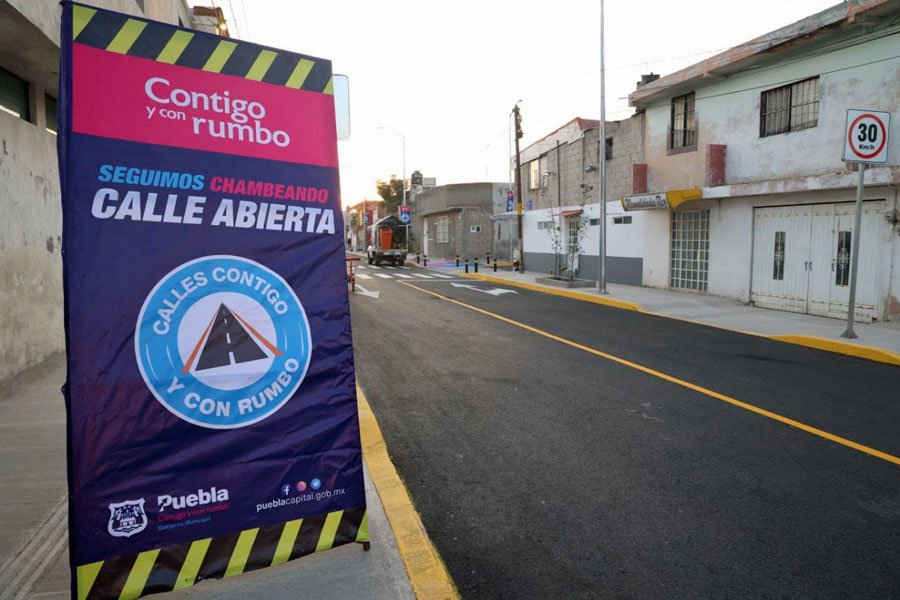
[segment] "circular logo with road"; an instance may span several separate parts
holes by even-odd
[[[302,383],[310,361],[312,346],[309,324],[303,307],[291,288],[277,273],[256,262],[236,256],[220,255],[199,258],[180,265],[161,279],[146,298],[137,321],[135,344],[137,362],[146,385],[164,407],[185,421],[208,428],[235,428],[249,425],[270,416],[287,402]]]

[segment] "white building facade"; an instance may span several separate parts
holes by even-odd
[[[642,248],[642,285],[725,296],[764,307],[839,318],[847,316],[852,237],[861,236],[856,315],[862,320],[900,319],[900,168],[900,32],[900,3],[896,0],[850,0],[668,76],[639,86],[629,102],[645,115],[644,150],[648,195],[625,197],[622,205],[647,204],[656,208],[624,212],[642,220],[633,230]],[[862,231],[855,231],[854,206],[858,173],[842,160],[847,109],[866,109],[892,112],[894,131],[888,144],[888,165],[867,169]],[[612,231],[608,243],[616,244]]]
[[[602,153],[599,144],[599,121],[576,118],[522,150],[523,239],[524,261],[526,270],[596,279],[598,273],[600,240],[599,167]],[[628,119],[606,123],[607,211],[607,279],[613,283],[642,285],[641,222],[644,215],[625,215],[618,198],[635,191],[634,165],[643,163],[643,139],[644,115],[638,114]]]

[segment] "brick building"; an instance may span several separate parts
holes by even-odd
[[[576,118],[521,150],[521,175],[524,210],[523,235],[525,265],[528,270],[546,272],[563,269],[574,271],[579,277],[596,278],[598,270],[599,242],[599,166],[599,121]],[[619,198],[639,190],[634,189],[634,165],[643,163],[644,114],[639,113],[626,120],[606,122],[608,237],[625,236],[632,217],[623,218]],[[641,261],[639,253],[630,250],[621,254],[609,254],[607,262],[607,279],[612,282],[641,284]],[[586,172],[587,167],[595,167],[594,172]]]

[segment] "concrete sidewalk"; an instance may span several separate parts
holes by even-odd
[[[893,356],[900,362],[900,321],[867,323],[855,323],[854,328],[859,338],[853,341],[839,337],[847,327],[843,320],[754,307],[734,300],[708,295],[608,283],[608,295],[599,295],[595,287],[565,290],[596,298],[608,298],[636,304],[648,312],[769,337],[791,336],[798,338],[781,340],[804,345],[813,345],[822,340],[829,342],[835,352],[838,346],[845,344],[863,348],[873,348],[883,352],[889,360]],[[546,276],[542,273],[483,270],[476,276],[470,268],[469,276],[513,284],[520,283],[538,286],[547,290],[559,291],[564,289],[535,283],[536,278]]]
[[[15,598],[69,599],[69,576],[67,538],[65,409],[60,389],[65,379],[65,359],[58,355],[6,382],[0,390],[0,600]],[[359,597],[383,599],[414,598],[412,587],[378,494],[366,467],[366,491],[372,551],[365,552],[356,543],[224,580],[211,580],[172,594],[172,598],[278,598],[297,597],[329,599]]]

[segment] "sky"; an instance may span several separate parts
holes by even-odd
[[[509,181],[511,109],[519,101],[523,120],[522,148],[576,117],[600,118],[600,1],[557,0],[536,5],[525,1],[461,0],[451,3],[412,1],[351,2],[278,0],[213,0],[213,4],[223,9],[233,37],[332,60],[334,72],[350,77],[351,139],[339,143],[343,205],[376,198],[375,181],[402,174],[405,156],[407,178],[415,169],[443,184],[482,181]],[[626,99],[643,73],[668,74],[838,3],[834,0],[679,0],[605,0],[606,120],[624,119],[633,114]],[[191,4],[207,4],[211,0],[195,0]]]

